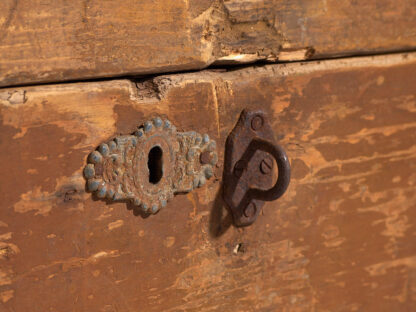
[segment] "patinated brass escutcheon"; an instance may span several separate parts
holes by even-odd
[[[158,117],[139,126],[135,134],[119,136],[101,145],[89,155],[87,165],[84,169],[84,175],[87,180],[87,188],[98,197],[119,201],[128,200],[140,207],[146,213],[157,213],[177,193],[191,192],[194,188],[203,186],[213,175],[213,167],[218,159],[215,141],[211,140],[207,134],[203,135],[193,131],[189,132],[178,132],[175,127],[169,121]]]

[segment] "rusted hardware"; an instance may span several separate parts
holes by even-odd
[[[203,186],[213,175],[213,167],[217,161],[216,143],[206,134],[202,136],[195,132],[177,132],[175,127],[167,120],[157,117],[151,121],[146,122],[132,135],[119,136],[101,145],[89,155],[87,165],[84,170],[88,190],[95,193],[97,197],[118,201],[128,200],[140,207],[144,212],[153,214],[159,211],[177,193],[191,192],[194,188]]]
[[[276,199],[283,195],[289,185],[290,179],[290,166],[289,161],[283,148],[276,144],[271,126],[267,121],[266,114],[261,111],[243,111],[235,127],[227,139],[225,151],[225,158],[223,180],[224,189],[223,196],[232,213],[234,220],[235,226],[246,226],[252,224],[256,219],[265,201],[271,201]],[[274,160],[277,165],[277,180],[274,168]]]

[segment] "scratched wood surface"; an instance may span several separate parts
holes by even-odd
[[[0,93],[0,190],[0,311],[338,311],[412,311],[416,301],[416,53],[248,68],[226,72],[205,72],[163,76],[136,83],[125,80],[2,89]],[[191,193],[177,196],[156,215],[144,219],[123,203],[110,204],[94,199],[86,192],[82,171],[88,153],[100,143],[116,134],[132,132],[137,125],[155,114],[167,116],[182,130],[195,130],[208,133],[217,140],[220,157],[215,179]],[[233,227],[220,195],[224,140],[237,120],[242,108],[261,108],[268,112],[280,144],[286,149],[292,165],[292,181],[286,194],[276,202],[267,203],[255,224],[242,230]]]
[[[219,0],[140,0],[70,0],[1,0],[0,5],[0,86],[6,86],[102,77],[109,77],[199,69],[214,63],[244,63],[259,60],[298,60],[314,57],[319,58],[346,55],[416,49],[416,0]]]

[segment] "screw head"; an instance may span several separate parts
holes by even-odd
[[[255,116],[254,116],[251,122],[251,128],[255,131],[260,130],[262,127],[264,123],[264,120],[262,116],[258,115],[257,115]]]
[[[246,168],[245,163],[241,160],[237,162],[234,167],[234,171],[233,171],[235,176],[239,178],[240,177],[241,177],[243,173]]]
[[[264,158],[263,158],[260,164],[260,171],[264,174],[268,174],[272,171],[273,167],[273,160],[268,156]]]
[[[247,206],[244,211],[244,215],[248,218],[250,218],[254,217],[255,214],[257,209],[256,204],[254,202],[250,202]]]

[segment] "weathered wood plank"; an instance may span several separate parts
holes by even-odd
[[[0,305],[4,311],[312,311],[409,311],[415,306],[416,294],[416,130],[416,54],[267,66],[221,73],[206,71],[199,73],[164,76],[136,84],[124,80],[5,89],[0,92],[0,168]],[[287,192],[279,201],[266,204],[256,223],[243,230],[231,226],[219,192],[221,182],[213,179],[204,187],[186,195],[178,195],[158,214],[145,219],[135,215],[122,203],[108,205],[101,201],[94,201],[85,191],[82,171],[88,152],[103,141],[118,133],[130,133],[136,125],[154,114],[166,115],[183,130],[193,129],[208,133],[217,140],[222,165],[225,138],[234,125],[242,108],[262,108],[271,114],[273,126],[291,161],[294,176]],[[215,175],[221,176],[221,165]]]
[[[416,48],[416,0],[313,0],[283,0],[230,0],[226,1],[210,0],[152,1],[118,0],[96,1],[74,0],[69,3],[63,0],[2,0],[0,6],[0,86],[126,75],[137,75],[203,68],[213,63],[241,63],[259,60],[296,60],[314,57],[326,57],[397,50],[412,49]]]

